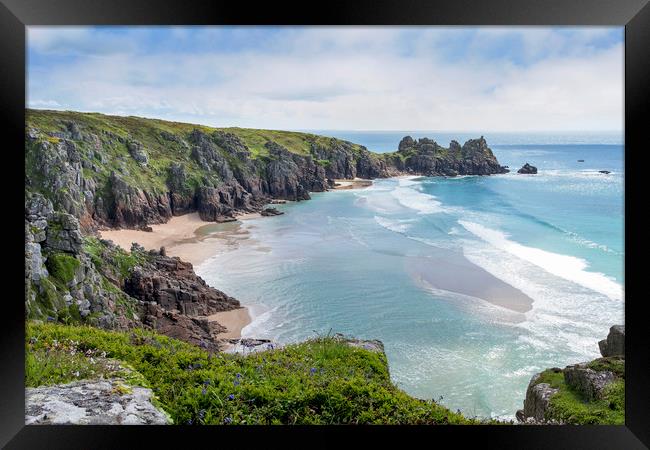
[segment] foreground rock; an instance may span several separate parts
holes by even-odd
[[[260,214],[263,216],[273,216],[280,215],[284,214],[284,212],[277,210],[279,209],[274,208],[270,207],[272,208],[266,208],[262,210]]]
[[[611,327],[607,339],[599,341],[599,346],[600,352],[603,357],[616,356],[625,356],[625,325],[616,325]]]
[[[525,163],[518,171],[519,174],[537,174],[537,168],[527,163]]]
[[[26,425],[78,424],[99,425],[162,425],[171,424],[172,420],[167,413],[152,404],[152,393],[151,389],[135,386],[128,386],[123,379],[113,378],[105,380],[81,381],[65,384],[26,389],[26,406],[25,421]]]
[[[609,424],[624,424],[624,392],[625,364],[622,348],[622,341],[624,337],[624,326],[612,326],[608,339],[599,342],[603,356],[595,360],[567,366],[563,369],[553,368],[537,374],[532,377],[527,390],[523,409],[517,411],[516,417],[519,422],[539,424],[555,424],[559,423],[586,424],[604,423]]]

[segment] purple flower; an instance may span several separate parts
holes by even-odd
[[[203,419],[205,415],[205,410],[200,410],[199,413],[199,419]]]
[[[242,376],[240,373],[236,373],[236,377],[239,378],[243,377]]]
[[[235,397],[234,394],[230,394],[229,396],[228,394],[228,400],[234,400]]]
[[[238,380],[234,380],[234,386],[238,386],[240,383]]]
[[[224,423],[227,424],[228,424],[232,423],[232,419],[231,417],[227,417],[224,419]]]
[[[310,375],[314,375],[317,371],[317,369],[315,368],[311,368],[310,373]]]
[[[47,319],[48,322],[54,322],[55,320],[56,319],[50,316],[48,316]]]
[[[207,391],[205,387],[203,387],[201,393],[203,394],[201,395],[206,395]]]
[[[211,380],[209,379],[208,379],[204,381],[204,385],[206,386],[210,384]]]

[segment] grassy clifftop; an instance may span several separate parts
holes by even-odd
[[[99,363],[95,367],[82,355],[102,353],[105,357],[120,361],[137,372],[134,383],[151,387],[163,407],[171,416],[176,424],[467,424],[476,423],[433,402],[416,399],[399,390],[390,380],[386,356],[382,353],[351,346],[345,340],[328,337],[314,339],[282,348],[246,355],[212,353],[177,340],[139,329],[128,332],[110,332],[89,327],[27,323],[26,349],[29,356],[26,374],[26,385],[51,384],[96,377],[106,371]]]

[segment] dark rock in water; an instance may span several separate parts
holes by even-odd
[[[525,163],[518,171],[519,174],[537,174],[537,168],[527,163]]]
[[[605,170],[600,170],[599,173],[608,174],[612,172]]]
[[[576,161],[578,162],[583,162],[586,160],[580,159],[578,160]]]
[[[600,351],[603,357],[614,356],[624,356],[625,352],[625,325],[616,325],[611,327],[607,339],[599,341],[599,345]]]
[[[564,378],[566,383],[575,390],[583,395],[589,401],[600,399],[604,388],[615,379],[615,375],[609,371],[596,371],[587,367],[587,363],[582,363],[568,366],[564,370]]]
[[[275,208],[266,208],[262,210],[260,214],[263,216],[272,216],[281,215],[285,213],[281,211],[280,211]]]

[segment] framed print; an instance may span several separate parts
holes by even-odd
[[[258,8],[203,2],[2,2],[2,99],[6,138],[7,176],[24,167],[24,197],[15,200],[25,219],[5,240],[24,255],[24,290],[7,274],[5,284],[20,292],[6,296],[3,333],[2,444],[9,448],[120,448],[146,436],[162,437],[164,445],[199,438],[235,444],[254,435],[264,442],[302,437],[335,446],[348,436],[448,439],[500,448],[648,448],[648,346],[638,286],[641,267],[637,235],[645,137],[641,118],[648,104],[648,7],[645,1],[521,2],[334,2],[316,12],[269,4]],[[20,271],[12,256],[6,268]]]

